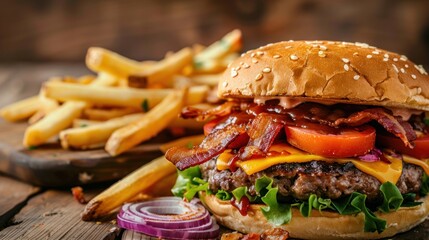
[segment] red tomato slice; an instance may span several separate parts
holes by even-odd
[[[352,157],[366,154],[374,147],[376,132],[374,128],[368,125],[366,125],[357,129],[348,128],[340,129],[334,134],[312,129],[296,127],[286,126],[285,129],[287,137],[287,141],[292,145],[309,153],[319,155],[326,157],[340,158],[343,157]]]
[[[397,152],[412,156],[420,159],[429,158],[429,135],[425,135],[416,139],[414,142],[415,146],[413,149],[406,147],[402,141],[398,138],[392,135],[378,134],[377,137],[377,143],[381,146],[397,151]]]

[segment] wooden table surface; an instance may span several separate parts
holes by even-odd
[[[70,189],[45,189],[13,179],[0,173],[0,239],[113,239],[118,238],[113,232],[115,225],[111,222],[84,222],[79,219],[84,206],[73,199]],[[0,106],[37,93],[41,83],[51,76],[72,75],[79,75],[89,73],[83,65],[73,64],[42,64],[36,65],[20,64],[18,65],[0,65]],[[396,240],[409,239],[429,239],[429,219],[426,222],[408,232],[392,238]],[[110,185],[100,184],[96,186],[85,186],[84,189],[86,198],[91,198]],[[141,239],[140,235],[133,239]]]

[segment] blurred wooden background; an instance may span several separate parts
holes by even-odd
[[[406,55],[419,64],[429,65],[429,0],[423,0],[236,0],[151,0],[1,0],[0,17],[0,63],[53,61],[82,62],[87,48],[91,46],[100,46],[108,48],[135,59],[160,59],[167,50],[176,50],[194,43],[210,44],[235,27],[243,30],[246,50],[269,42],[292,39],[323,39],[366,42],[390,50],[399,52]]]

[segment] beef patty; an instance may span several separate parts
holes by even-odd
[[[366,194],[368,202],[374,202],[380,200],[381,195],[379,188],[381,184],[378,179],[359,170],[351,163],[343,164],[314,161],[303,163],[292,163],[275,165],[263,171],[250,175],[248,175],[239,168],[234,172],[228,170],[218,171],[216,168],[216,161],[213,159],[201,165],[202,177],[209,182],[210,189],[214,191],[222,190],[231,191],[238,187],[247,186],[250,194],[255,195],[255,190],[254,186],[256,179],[265,175],[274,179],[273,186],[279,188],[280,197],[284,198],[288,198],[292,197],[297,199],[306,200],[313,193],[320,197],[334,199],[340,198],[351,194],[355,192]],[[396,185],[402,194],[414,192],[418,193],[421,187],[421,183],[423,171],[421,167],[415,165],[404,163],[402,175]]]

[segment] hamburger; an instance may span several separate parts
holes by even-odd
[[[410,229],[425,220],[429,213],[429,138],[427,114],[429,110],[429,77],[423,67],[415,64],[403,56],[361,43],[322,41],[290,41],[270,44],[245,53],[229,65],[218,85],[218,95],[227,101],[220,106],[206,111],[190,108],[182,110],[182,117],[200,120],[211,119],[204,127],[205,139],[199,146],[187,147],[175,147],[166,152],[166,158],[179,168],[179,177],[173,190],[175,194],[190,199],[198,193],[202,201],[220,223],[229,228],[245,233],[261,233],[270,228],[281,228],[288,231],[291,237],[309,239],[350,239],[363,238],[374,239],[388,237]]]

